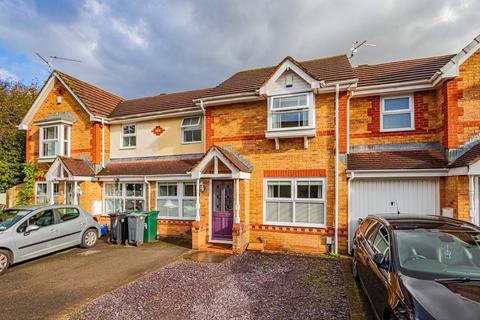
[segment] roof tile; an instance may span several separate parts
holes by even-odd
[[[98,173],[98,176],[138,176],[153,175],[176,174],[185,174],[199,161],[200,157],[191,157],[193,158],[188,158],[168,160],[148,160],[136,161],[114,162],[108,163],[105,168]]]

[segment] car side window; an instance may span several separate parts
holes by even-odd
[[[79,217],[80,213],[79,213],[78,209],[74,208],[60,208],[56,210],[59,216],[60,222],[64,222],[68,221],[73,220]]]
[[[373,249],[375,253],[379,253],[383,255],[385,260],[384,260],[389,266],[390,260],[390,246],[388,232],[384,226],[380,226],[380,227],[376,233],[372,236],[373,240]]]
[[[372,221],[368,226],[364,234],[366,240],[371,247],[373,244],[373,237],[378,229],[379,225],[376,221]]]
[[[40,228],[52,225],[55,223],[54,214],[53,210],[51,209],[47,209],[49,210],[42,211],[34,215],[27,220],[21,224],[17,230],[17,232],[21,233],[25,232],[27,226],[32,225],[36,225],[40,227]]]

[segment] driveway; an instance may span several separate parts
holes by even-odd
[[[240,256],[232,256],[222,262],[216,263],[195,262],[184,259],[161,270],[149,274],[92,302],[71,315],[71,319],[250,319],[366,319],[366,314],[351,276],[341,259],[283,254],[260,254],[246,253]]]
[[[2,319],[44,319],[59,318],[82,305],[147,273],[158,269],[173,261],[186,252],[187,248],[163,242],[159,242],[152,244],[145,244],[140,247],[128,247],[100,242],[93,248],[88,250],[77,248],[68,250],[14,266],[5,274],[0,277],[0,289],[2,300],[0,307],[0,314]]]

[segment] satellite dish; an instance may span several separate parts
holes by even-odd
[[[53,61],[56,60],[61,60],[80,63],[81,61],[79,60],[67,58],[56,56],[50,56],[47,58],[45,58],[42,56],[37,52],[34,53],[48,66],[48,71],[50,72],[53,67]]]

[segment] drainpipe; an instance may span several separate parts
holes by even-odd
[[[200,102],[200,107],[202,111],[203,115],[203,144],[204,154],[206,151],[206,111],[205,111],[203,99],[201,99]]]
[[[101,152],[102,156],[101,165],[103,169],[105,166],[105,142],[104,125],[104,118],[101,118],[101,130],[102,128],[101,134],[102,138],[101,143]]]
[[[474,176],[470,175],[468,176],[469,180],[469,222],[474,223],[475,223],[474,218],[474,209],[475,203],[474,198],[475,194],[474,181]]]
[[[347,154],[349,153],[350,145],[350,137],[349,139],[350,133],[350,97],[351,99],[350,94],[347,98]]]
[[[150,185],[148,181],[146,176],[144,176],[144,181],[147,187],[147,199],[146,199],[147,204],[146,208],[148,212],[149,211],[151,210],[150,207],[150,200],[151,192]]]
[[[336,86],[335,103],[335,227],[334,253],[338,255],[338,207],[339,199],[338,195],[339,189],[338,184],[339,180],[338,173],[339,151],[339,93],[339,85],[337,82]]]
[[[350,235],[351,227],[351,216],[352,218],[351,211],[352,206],[351,201],[351,183],[354,179],[354,172],[352,171],[349,178],[347,183],[348,195],[347,205],[348,207],[348,219],[349,221],[347,225],[348,239],[347,237],[348,243],[347,242],[348,250],[349,255],[351,252],[351,240],[352,240]]]

